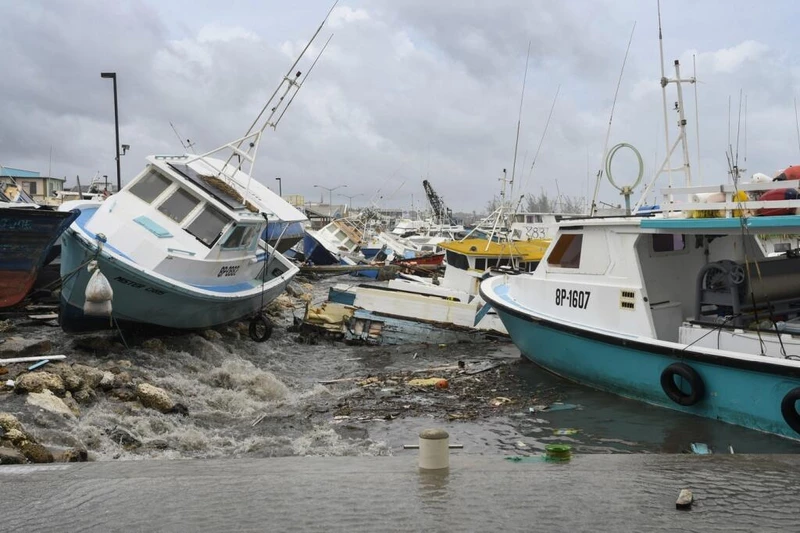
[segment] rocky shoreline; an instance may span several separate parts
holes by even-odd
[[[158,355],[166,354],[171,339],[158,337],[130,340],[132,347],[121,334],[113,331],[71,336],[66,345],[52,341],[51,337],[61,336],[56,324],[26,321],[24,312],[0,322],[0,359],[46,356],[59,349],[68,358],[38,366],[29,362],[0,365],[0,404],[17,406],[14,413],[0,410],[0,464],[13,464],[87,461],[93,458],[91,443],[75,442],[73,446],[46,445],[36,439],[37,430],[74,423],[100,402],[111,403],[116,410],[147,415],[143,410],[152,410],[166,415],[188,417],[190,413],[188,407],[179,401],[181,391],[168,391],[151,382],[152,370],[143,368],[123,356],[132,348]],[[287,292],[274,301],[266,310],[271,319],[282,325],[291,324],[293,312],[311,300],[311,284],[295,280]],[[248,323],[240,322],[220,328],[200,331],[194,334],[209,342],[220,341],[224,339],[239,341],[247,338]],[[142,445],[142,439],[128,428],[118,426],[104,430],[107,436],[127,449],[135,449]],[[34,429],[28,430],[16,415],[25,415],[33,420]]]

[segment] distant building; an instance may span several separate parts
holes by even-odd
[[[64,189],[65,178],[49,177],[41,176],[39,172],[20,169],[10,167],[0,166],[0,182],[7,184],[14,184],[24,191],[36,202],[43,205],[52,204],[58,192]]]

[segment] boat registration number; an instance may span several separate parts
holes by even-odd
[[[556,289],[555,294],[555,301],[556,305],[582,309],[586,309],[590,298],[590,291]]]
[[[216,277],[228,277],[235,276],[241,266],[223,266],[218,273]]]

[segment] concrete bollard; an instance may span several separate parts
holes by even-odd
[[[449,468],[449,434],[445,431],[441,429],[427,429],[420,432],[419,437],[419,446],[418,465],[420,469],[429,470],[440,470]]]

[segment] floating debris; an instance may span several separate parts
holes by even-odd
[[[554,431],[554,435],[562,436],[566,436],[573,435],[577,434],[579,431],[578,429],[570,428],[564,428],[562,429],[555,429]]]
[[[690,509],[693,502],[693,495],[691,491],[687,489],[682,489],[676,501],[676,509],[686,510]]]
[[[691,449],[692,453],[701,455],[705,455],[712,454],[707,444],[703,443],[691,443]]]

